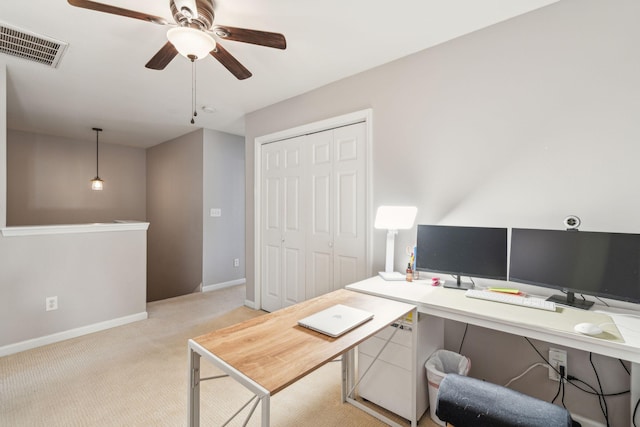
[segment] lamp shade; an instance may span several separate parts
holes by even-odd
[[[201,59],[207,56],[216,47],[216,43],[214,39],[203,31],[197,29],[186,27],[179,27],[168,30],[167,35],[168,39],[180,54],[190,59]]]
[[[413,226],[417,212],[417,207],[411,206],[379,206],[377,210],[374,226],[377,229],[384,229],[393,230],[408,229]]]
[[[98,191],[103,190],[103,180],[101,180],[97,175],[91,182],[91,186],[92,190],[94,190]]]

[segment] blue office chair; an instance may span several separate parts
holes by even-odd
[[[443,421],[456,427],[580,427],[579,423],[574,422],[566,409],[551,403],[529,396],[508,388],[469,377],[455,374],[448,374],[443,379],[439,387],[436,404],[436,415]]]

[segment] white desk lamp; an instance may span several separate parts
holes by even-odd
[[[405,280],[405,275],[398,272],[394,272],[394,239],[399,229],[409,229],[413,226],[417,212],[417,208],[412,206],[380,206],[377,210],[374,227],[377,229],[387,229],[386,257],[385,268],[385,272],[379,272],[379,275],[386,280]]]

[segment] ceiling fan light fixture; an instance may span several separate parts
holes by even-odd
[[[171,28],[167,33],[167,38],[174,46],[179,53],[185,57],[191,59],[193,56],[196,59],[201,59],[207,56],[210,52],[214,50],[216,46],[215,40],[203,31],[198,29],[186,27]]]

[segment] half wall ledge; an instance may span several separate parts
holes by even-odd
[[[55,234],[64,234],[87,233],[104,232],[148,230],[150,223],[145,222],[122,220],[117,220],[112,223],[71,224],[55,225],[14,226],[2,228],[0,231],[4,237],[48,235]]]

